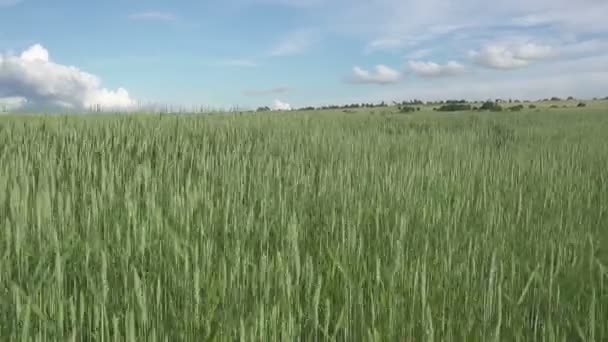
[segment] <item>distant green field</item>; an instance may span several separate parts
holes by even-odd
[[[608,109],[605,102],[592,102],[584,109],[571,108],[509,113],[435,113],[430,109],[411,114],[394,114],[394,108],[345,113],[324,111],[210,116],[7,116],[0,118],[0,341],[315,341],[608,341]]]

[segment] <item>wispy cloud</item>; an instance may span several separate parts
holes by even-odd
[[[177,20],[177,16],[173,13],[169,12],[157,11],[146,11],[144,12],[140,12],[129,15],[129,18],[133,20],[145,20],[166,21],[173,21]]]
[[[376,51],[389,50],[393,50],[397,49],[402,48],[404,44],[403,40],[395,38],[383,38],[377,39],[372,41],[368,43],[365,49],[365,53],[371,53]]]
[[[461,63],[454,61],[449,61],[447,64],[443,65],[428,61],[409,61],[408,63],[411,70],[417,75],[423,77],[437,77],[454,76],[464,74],[466,68]]]
[[[433,49],[429,48],[425,49],[418,49],[411,52],[405,55],[405,58],[412,60],[417,60],[422,59],[428,56],[432,53]]]
[[[275,94],[282,94],[290,92],[294,89],[293,88],[288,86],[278,86],[280,87],[275,87],[267,89],[252,89],[243,91],[243,94],[249,96],[257,96]]]
[[[287,34],[272,48],[270,50],[268,54],[273,57],[286,56],[300,54],[308,50],[312,46],[320,41],[320,31],[317,29],[300,29]]]
[[[366,70],[358,66],[353,67],[352,73],[351,77],[347,81],[350,83],[371,84],[375,84],[384,85],[396,83],[400,81],[402,76],[400,72],[387,66],[381,64],[375,66],[373,71]]]
[[[8,7],[16,5],[22,2],[22,0],[0,0],[0,7]]]

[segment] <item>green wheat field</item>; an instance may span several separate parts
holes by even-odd
[[[351,112],[327,111],[217,115],[61,115],[0,117],[0,341],[608,341],[608,102],[581,108],[525,110],[517,113],[435,113],[429,110],[403,115],[389,109]]]

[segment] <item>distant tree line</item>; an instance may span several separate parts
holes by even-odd
[[[483,102],[479,107],[475,106],[476,101],[468,101],[464,99],[457,100],[457,99],[430,101],[423,101],[418,99],[399,101],[392,101],[392,106],[397,108],[402,113],[414,112],[421,110],[420,106],[434,106],[433,110],[442,112],[465,111],[471,110],[499,112],[504,110],[513,111],[520,111],[526,108],[526,106],[530,109],[537,109],[536,105],[532,104],[530,100],[508,99],[499,99],[489,100]],[[390,106],[384,101],[377,103],[358,103],[339,105],[326,105],[317,107],[311,106],[302,107],[297,109],[299,111],[329,110],[343,109],[341,110],[349,110],[363,108],[381,108]],[[534,102],[546,102],[575,101],[576,97],[570,96],[564,100],[558,97],[545,98]],[[269,111],[270,107],[259,107],[257,111]],[[581,101],[576,107],[582,107],[586,105]],[[516,104],[512,106],[505,106],[508,104]],[[608,97],[601,99],[608,100]]]

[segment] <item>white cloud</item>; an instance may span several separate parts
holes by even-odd
[[[534,44],[535,43],[526,43],[526,44],[516,47],[514,55],[518,58],[526,60],[533,60],[546,59],[555,56],[556,52],[551,46]]]
[[[10,111],[21,107],[27,103],[26,99],[22,97],[3,97],[5,98],[0,97],[0,113],[4,113],[6,111]]]
[[[504,46],[496,45],[490,45],[484,47],[478,51],[469,51],[469,57],[476,63],[485,67],[497,69],[513,69],[528,66],[528,61],[516,57],[513,52]]]
[[[22,98],[26,100],[28,105],[37,106],[54,106],[83,109],[98,105],[105,109],[127,109],[135,105],[135,101],[131,99],[128,92],[123,87],[115,90],[110,90],[101,87],[101,82],[97,76],[82,71],[75,67],[58,64],[50,60],[48,51],[41,45],[37,44],[24,51],[18,56],[10,54],[0,56],[0,98]]]
[[[320,40],[320,32],[316,29],[299,29],[288,34],[277,44],[269,51],[269,55],[275,57],[293,55],[303,53]]]
[[[490,98],[506,98],[535,100],[555,96],[564,98],[570,96],[583,99],[587,98],[608,96],[605,91],[608,87],[608,53],[602,56],[588,57],[572,60],[556,60],[538,65],[534,68],[513,70],[508,73],[491,73],[473,72],[467,73],[458,78],[444,78],[438,79],[433,82],[407,82],[395,87],[385,88],[375,88],[382,90],[368,92],[362,97],[356,98],[342,99],[343,102],[367,102],[382,99],[389,101],[400,101],[415,98],[426,100],[464,99],[483,100]]]
[[[352,77],[350,81],[354,83],[360,83],[379,84],[384,85],[399,82],[401,78],[401,74],[400,72],[389,67],[384,65],[376,65],[373,71],[369,71],[361,68],[357,66],[353,67],[353,72]]]
[[[155,11],[145,11],[147,12],[143,12],[135,13],[130,15],[129,18],[135,20],[147,20],[168,21],[175,21],[177,18],[175,14],[169,12]]]
[[[277,111],[290,111],[292,108],[290,104],[283,102],[277,99],[277,100],[274,101],[272,106],[271,109]]]
[[[453,76],[463,74],[465,71],[465,67],[461,63],[454,61],[450,61],[444,65],[440,65],[436,63],[428,61],[409,61],[408,63],[410,68],[416,75],[424,77],[434,77]]]
[[[243,93],[248,96],[258,96],[263,95],[278,94],[282,94],[287,93],[293,90],[293,88],[286,86],[278,86],[280,87],[276,87],[268,89],[261,89],[245,90]]]
[[[504,44],[490,44],[483,47],[477,51],[469,51],[469,57],[476,63],[487,68],[500,69],[514,69],[526,67],[530,64],[530,61],[550,58],[556,55],[555,51],[552,47],[533,43],[528,43],[520,45]]]
[[[589,0],[569,1],[565,0],[551,1],[534,0],[545,5],[540,6],[535,10],[524,11],[523,15],[516,16],[512,21],[515,25],[529,26],[553,25],[563,30],[581,32],[608,32],[608,21],[605,20],[605,13],[608,13],[608,2],[600,0]]]

